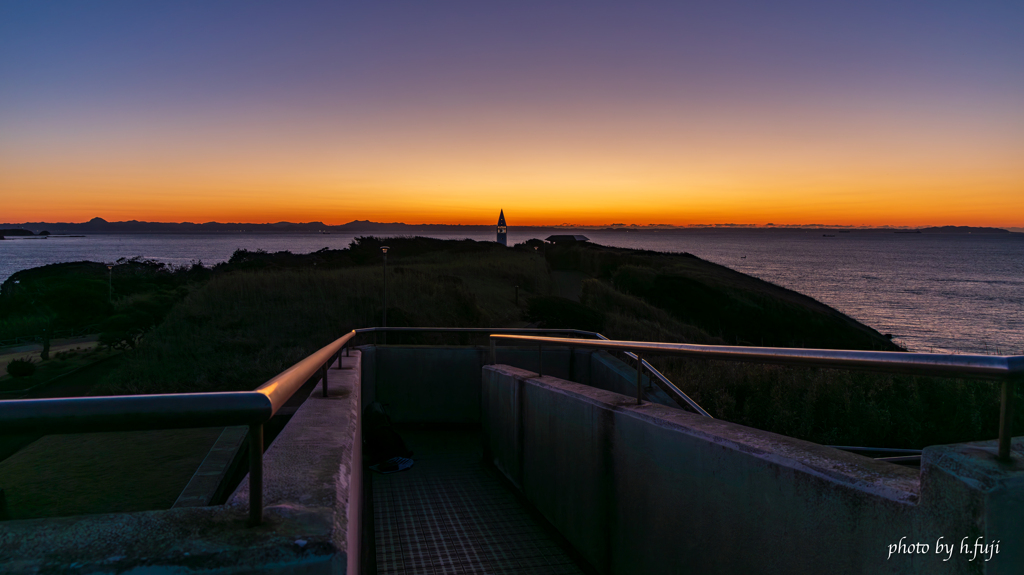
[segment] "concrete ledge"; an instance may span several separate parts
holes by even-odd
[[[329,397],[322,398],[317,387],[266,452],[264,461],[265,523],[257,528],[247,528],[247,478],[225,506],[195,507],[138,513],[98,515],[0,522],[0,573],[34,573],[335,573],[358,572],[361,489],[361,436],[359,432],[360,355],[356,352],[344,360],[343,368],[329,371]]]
[[[245,440],[248,434],[247,426],[232,426],[224,429],[191,479],[171,508],[208,506],[214,503],[219,493],[222,498],[230,476],[237,470],[245,458]]]
[[[933,573],[1024,573],[1019,547],[1024,538],[1024,495],[1022,461],[1003,467],[991,458],[989,443],[927,449],[921,474],[903,467],[651,403],[636,406],[634,398],[497,364],[483,368],[483,428],[487,447],[497,466],[600,573]],[[980,536],[1003,541],[1000,554],[984,565],[956,552],[948,562],[935,552],[935,541],[942,536],[946,544]],[[889,554],[889,549],[902,541],[929,544],[931,554]],[[1024,449],[1024,441],[1017,439],[1015,449]]]

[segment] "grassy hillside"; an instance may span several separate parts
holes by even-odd
[[[294,267],[292,258],[270,254],[235,259],[245,264],[242,270],[222,269],[200,288],[192,291],[144,341],[102,388],[105,393],[152,393],[251,389],[349,330],[381,324],[383,281],[378,239],[364,239],[345,256]],[[547,266],[541,256],[508,250],[496,244],[417,239],[388,240],[392,247],[388,269],[388,326],[486,326],[524,324],[514,300],[514,285],[520,285],[522,298],[548,290]],[[373,261],[361,265],[359,259]]]
[[[613,339],[858,349],[899,349],[884,336],[810,298],[685,254],[666,254],[592,246],[554,247],[535,244],[509,249],[493,243],[412,238],[388,238],[388,324],[392,326],[512,326],[571,327],[600,331]],[[361,238],[349,250],[324,250],[310,254],[241,252],[191,284],[183,298],[99,388],[102,393],[146,393],[251,389],[349,329],[380,324],[383,285],[379,238]],[[716,417],[818,442],[903,447],[995,437],[997,395],[991,385],[883,375],[659,358],[654,363]],[[390,337],[390,343],[471,343],[470,338],[446,339],[440,336]]]
[[[700,329],[730,344],[782,347],[808,347],[834,349],[896,350],[900,348],[874,330],[809,297],[687,254],[671,254],[582,244],[548,249],[547,258],[553,269],[576,270],[609,284],[618,292],[636,297],[649,304],[665,311],[677,320]]]

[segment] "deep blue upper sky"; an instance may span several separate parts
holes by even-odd
[[[836,215],[850,209],[868,219],[887,217],[848,197],[862,192],[869,204],[885,177],[937,193],[924,172],[935,170],[937,180],[992,191],[992,202],[1021,187],[1009,162],[1024,150],[1024,3],[1019,2],[723,2],[256,2],[0,2],[0,173],[0,191],[34,190],[82,217],[97,210],[139,210],[169,217],[220,217],[239,194],[266,202],[268,219],[282,188],[303,190],[302,200],[313,204],[343,193],[396,193],[401,205],[359,204],[352,208],[405,218],[466,220],[493,211],[491,202],[472,203],[492,181],[494,194],[523,189],[520,214],[536,201],[564,191],[567,202],[639,190],[651,204],[682,197],[676,220],[715,218],[747,200],[763,206],[750,218],[786,219],[771,203],[801,202],[797,190],[835,198],[820,208]],[[10,207],[26,219],[45,219],[37,204]],[[182,187],[210,203],[180,204]],[[716,209],[707,199],[721,191],[729,202]],[[339,219],[349,219],[339,204],[329,206]],[[591,216],[615,210],[607,204]],[[427,193],[431,203],[413,201]]]

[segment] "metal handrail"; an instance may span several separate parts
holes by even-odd
[[[257,525],[262,523],[263,427],[298,390],[318,372],[326,396],[327,370],[357,332],[351,331],[272,378],[253,391],[38,399],[0,400],[0,433],[32,432],[63,433],[110,431],[125,431],[243,425],[249,425],[249,500],[250,524]]]
[[[508,341],[524,343],[569,345],[601,349],[670,355],[718,360],[828,368],[845,368],[859,370],[1001,381],[1000,431],[999,436],[999,459],[1009,460],[1012,428],[1014,384],[1024,380],[1024,356],[1004,356],[929,354],[898,352],[831,350],[790,348],[723,346],[649,342],[577,339],[495,334],[491,336],[492,344],[497,341]]]
[[[249,498],[250,524],[257,525],[262,522],[263,468],[263,427],[298,390],[318,372],[324,395],[327,396],[327,369],[358,334],[381,332],[493,333],[498,332],[513,334],[561,334],[604,338],[601,334],[573,329],[529,328],[458,328],[370,327],[351,331],[272,378],[252,391],[138,395],[10,400],[0,401],[0,433],[44,432],[49,434],[112,431],[132,431],[242,425],[249,425]]]
[[[370,327],[353,330],[357,334],[385,332],[432,333],[451,333],[524,334],[556,333],[580,335],[603,338],[599,333],[575,329],[539,328],[464,328],[442,327]]]
[[[645,352],[726,360],[861,369],[932,375],[1003,380],[1000,432],[1000,458],[1008,458],[1013,403],[1012,385],[1024,375],[1024,356],[977,356],[740,347],[619,341],[609,339],[599,333],[572,329],[528,328],[441,328],[371,327],[351,331],[272,378],[253,391],[11,400],[0,401],[0,433],[21,432],[61,433],[142,430],[241,425],[249,425],[249,501],[250,523],[256,525],[262,523],[263,427],[298,390],[318,373],[326,397],[328,369],[356,335],[377,332],[487,333],[490,337],[493,355],[495,342],[499,340],[554,344],[623,351],[638,362],[638,395],[642,370],[646,368],[658,380],[676,391],[692,409],[705,416],[709,415],[640,356]],[[560,338],[531,335],[556,333],[590,337],[596,339]]]
[[[677,396],[676,401],[682,400],[687,405],[695,412],[700,415],[714,419],[711,415],[659,371],[648,362],[633,352],[627,351],[623,353],[628,357],[634,360],[647,369],[649,373],[662,383],[662,387],[667,387]],[[600,339],[606,341],[613,341],[599,333],[595,335]]]

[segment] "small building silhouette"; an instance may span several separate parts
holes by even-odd
[[[503,212],[503,208],[500,212],[499,219],[497,225],[497,237],[496,241],[502,245],[507,247],[507,228]]]

